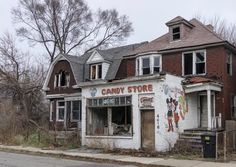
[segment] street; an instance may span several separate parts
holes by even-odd
[[[105,163],[88,162],[84,161],[71,160],[58,158],[48,157],[38,156],[32,155],[18,154],[14,153],[0,152],[0,167],[134,167],[136,166],[128,165],[121,165]]]

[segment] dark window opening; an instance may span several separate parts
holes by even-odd
[[[227,65],[227,74],[232,75],[232,55],[233,54],[229,53],[227,55],[227,63],[226,61]]]
[[[234,95],[232,95],[231,102],[231,111],[232,119],[236,119],[236,96]]]
[[[123,107],[113,107],[112,110],[112,135],[131,135],[131,126],[132,122],[131,117],[132,119],[131,112],[131,106],[125,106]]]
[[[180,38],[180,27],[176,27],[172,29],[173,40],[179,40]]]
[[[100,107],[98,108],[90,108],[87,116],[88,116],[87,123],[87,134],[90,135],[100,136],[104,135],[108,135],[108,115],[107,108]]]
[[[55,76],[54,87],[60,87],[69,86],[70,78],[70,77],[69,73],[64,71],[60,71],[58,75],[57,73]]]
[[[150,72],[150,58],[149,57],[147,58],[142,58],[142,63],[143,75],[148,74],[150,74],[151,70]]]
[[[197,52],[196,55],[196,74],[204,74],[205,72],[205,53],[203,52]]]
[[[193,74],[193,54],[191,53],[187,53],[185,54],[184,55],[184,75],[189,75]]]
[[[98,65],[98,79],[101,79],[102,77],[102,65],[100,65],[102,64]]]
[[[65,71],[62,71],[61,74],[61,78],[60,83],[61,81],[60,85],[62,86],[66,86],[66,76]]]
[[[72,116],[71,117],[72,121],[76,121],[81,120],[81,101],[72,101],[72,111],[71,112]]]
[[[160,71],[160,57],[154,57],[154,62],[153,73],[159,73]]]

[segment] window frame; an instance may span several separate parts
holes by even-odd
[[[69,87],[70,83],[70,73],[64,70],[60,70],[58,74],[57,72],[54,77],[54,88],[63,87]],[[61,86],[62,73],[64,73],[65,77],[65,85]]]
[[[65,121],[66,113],[66,101],[62,100],[58,100],[56,104],[56,121],[59,122],[64,122]],[[63,108],[64,110],[64,118],[63,119],[59,119],[59,109],[60,109]],[[60,101],[61,102],[64,102],[64,106],[59,106]]]
[[[177,41],[181,39],[181,29],[180,25],[176,26],[175,26],[171,28],[172,37],[172,41]],[[179,28],[179,32],[175,33],[174,32],[173,33],[174,29],[178,28]],[[179,38],[178,39],[174,39],[174,36],[179,34]]]
[[[183,52],[182,55],[182,76],[186,76],[197,75],[206,75],[207,73],[207,65],[206,54],[207,54],[206,50],[195,50],[197,51],[193,51]],[[196,68],[197,61],[195,60],[197,60],[197,56],[196,56],[198,52],[203,52],[204,54],[205,72],[203,73],[198,74],[196,73],[197,69]],[[185,75],[185,54],[189,54],[192,53],[192,74],[189,74]]]
[[[233,67],[232,60],[233,56],[232,52],[227,52],[226,65],[226,71],[228,75],[232,76],[233,74],[233,70],[232,65]],[[228,64],[230,66],[229,68],[229,72],[228,69]]]
[[[49,121],[52,122],[53,122],[53,101],[50,101],[50,107],[49,111],[50,109],[49,114]]]
[[[96,64],[90,64],[90,78],[91,80],[95,80],[101,79],[104,77],[102,75],[103,71],[103,67],[102,63],[98,63]],[[92,74],[92,67],[95,67],[95,78],[93,79]],[[101,66],[101,76],[99,79],[99,66]]]
[[[147,75],[152,75],[157,73],[154,73],[154,67],[159,67],[159,72],[163,71],[162,70],[162,55],[160,54],[150,54],[148,55],[142,55],[136,58],[136,65],[135,63],[136,71],[136,76]],[[149,65],[150,73],[148,74],[143,74],[143,62],[142,60],[146,58],[149,58]],[[154,59],[157,57],[159,57],[159,66],[154,66]]]
[[[81,121],[81,120],[82,116],[81,118],[82,113],[81,108],[82,110],[82,106],[81,102],[82,104],[81,100],[72,100],[74,101],[69,101],[71,102],[71,106],[70,117],[71,122],[76,122]],[[74,119],[73,116],[73,102],[74,102],[77,101],[79,102],[79,108],[78,112],[79,114],[79,118],[78,119]]]

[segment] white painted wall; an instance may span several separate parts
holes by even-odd
[[[168,124],[167,113],[168,109],[167,106],[166,99],[171,97],[178,100],[182,96],[181,91],[183,91],[181,83],[182,78],[166,74],[166,79],[160,80],[153,80],[134,82],[111,84],[104,85],[100,86],[96,86],[97,92],[95,97],[102,97],[101,89],[105,88],[124,87],[132,85],[132,86],[136,86],[146,84],[153,84],[153,90],[154,97],[155,121],[155,147],[157,151],[165,151],[171,148],[178,138],[179,132],[183,132],[184,129],[195,128],[197,124],[197,115],[196,117],[197,110],[196,103],[197,101],[193,95],[193,98],[190,96],[189,104],[189,108],[188,112],[185,112],[184,119],[180,118],[178,124],[179,122],[179,128],[174,127],[173,131],[168,132]],[[139,149],[141,146],[141,115],[140,110],[138,104],[138,99],[139,93],[132,93],[133,115],[133,137],[113,136],[98,136],[96,137],[86,136],[86,99],[91,97],[90,88],[83,88],[82,99],[82,145],[85,145],[93,147],[103,147],[116,148]],[[177,111],[180,116],[180,110],[178,104]],[[123,95],[130,95],[126,90]],[[173,124],[175,127],[174,119],[173,117]],[[181,99],[179,103],[181,105]]]

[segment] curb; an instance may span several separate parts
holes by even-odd
[[[105,162],[108,163],[113,163],[123,165],[133,165],[143,167],[172,167],[174,166],[153,164],[154,163],[160,161],[165,159],[158,158],[145,158],[146,160],[150,159],[152,161],[148,162],[142,162],[134,161],[130,160],[131,156],[107,154],[98,153],[94,154],[88,153],[80,153],[68,152],[57,150],[44,150],[36,148],[30,147],[10,146],[6,146],[0,145],[0,151],[11,152],[24,154],[39,155],[43,156],[62,157],[62,158],[76,160],[89,161],[101,163]],[[136,159],[140,159],[143,157],[132,157],[132,158]]]

